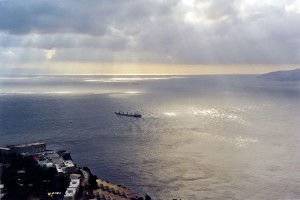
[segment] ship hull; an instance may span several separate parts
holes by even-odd
[[[140,114],[131,114],[123,113],[115,112],[115,114],[119,116],[132,117],[136,118],[140,118],[143,116]]]

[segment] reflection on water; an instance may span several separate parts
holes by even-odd
[[[209,134],[207,133],[197,133],[199,134],[194,134],[196,135],[204,137],[208,140],[214,140],[220,142],[225,142],[233,145],[240,148],[245,147],[254,143],[256,143],[259,141],[256,139],[248,138],[241,136],[237,136],[233,138],[231,137],[222,136]]]
[[[246,123],[242,118],[235,114],[224,111],[220,111],[214,108],[205,109],[201,109],[191,108],[192,113],[195,115],[201,115],[207,117],[218,118],[230,121],[237,121],[239,123],[244,124]],[[239,112],[241,111],[243,112],[244,110],[239,109],[241,108],[237,108],[234,110]]]
[[[177,114],[173,112],[165,112],[162,114],[169,116],[176,116]]]
[[[142,92],[134,91],[126,91],[123,93],[128,94],[138,94]]]
[[[159,76],[161,77],[125,77],[127,78],[121,77],[115,78],[111,78],[111,80],[120,81],[139,81],[154,80],[162,80],[182,78],[184,77],[173,77],[171,76],[167,77],[163,77]]]
[[[181,78],[185,78],[183,77],[176,77],[172,76],[164,77],[161,76],[157,77],[152,77],[146,76],[144,77],[115,77],[111,78],[107,77],[106,78],[90,79],[85,79],[84,82],[96,82],[113,83],[119,83],[119,82],[123,83],[137,81],[161,80],[176,79]]]
[[[98,177],[130,187],[141,194],[148,193],[155,199],[170,199],[174,198],[189,199],[299,199],[300,173],[298,169],[300,165],[300,139],[299,132],[300,128],[299,83],[295,83],[292,87],[289,83],[265,82],[250,76],[241,76],[227,77],[193,76],[184,78],[156,77],[142,77],[76,76],[42,76],[38,77],[0,78],[0,145],[36,141],[46,141],[50,148],[57,149],[65,148],[71,152],[75,162],[82,166],[89,166]],[[116,116],[112,113],[119,110],[134,112],[138,110],[144,116],[140,119],[129,118]],[[101,80],[114,81],[116,82],[106,82]]]

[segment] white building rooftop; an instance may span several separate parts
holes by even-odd
[[[65,193],[64,197],[73,197],[74,196],[76,192],[76,188],[67,188],[66,192]]]
[[[72,188],[77,188],[79,186],[80,182],[80,180],[78,179],[74,179],[70,181],[69,188],[67,189]]]

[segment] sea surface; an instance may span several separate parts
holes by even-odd
[[[0,77],[0,146],[37,141],[46,142],[49,149],[65,149],[70,152],[75,163],[80,166],[88,166],[99,178],[128,187],[142,196],[146,193],[154,199],[266,199],[300,199],[300,82],[267,81],[255,76],[239,76],[234,76],[28,76]],[[140,119],[116,116],[115,111],[133,112],[138,111],[144,116]]]

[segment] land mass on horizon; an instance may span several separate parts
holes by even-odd
[[[259,76],[260,77],[267,80],[282,81],[300,81],[300,68],[292,70],[279,71],[276,71],[264,74]]]

